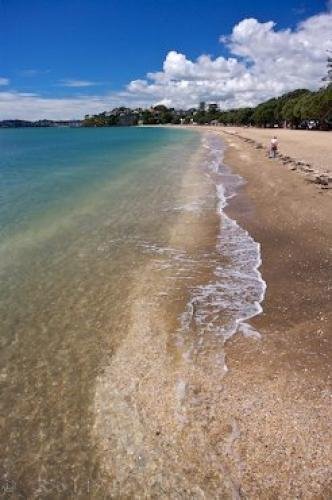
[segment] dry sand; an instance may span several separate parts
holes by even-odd
[[[252,128],[238,127],[223,127],[224,132],[235,133],[254,140],[261,143],[267,149],[272,136],[276,135],[279,141],[280,151],[285,154],[304,162],[309,163],[315,168],[322,171],[332,170],[332,132],[313,131],[305,130],[273,129]]]

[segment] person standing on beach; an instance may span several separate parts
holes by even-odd
[[[271,139],[270,146],[270,158],[275,158],[278,148],[278,141],[276,136],[275,136]]]

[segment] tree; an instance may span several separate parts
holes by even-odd
[[[322,80],[327,82],[329,87],[332,83],[332,57],[330,56],[328,56],[327,59],[327,74]],[[332,54],[332,51],[328,51],[328,52]]]
[[[238,108],[220,112],[216,104],[209,104],[207,109],[205,102],[201,102],[197,111],[193,108],[189,110],[176,110],[161,104],[149,109],[137,109],[133,112],[129,108],[121,107],[113,109],[110,113],[103,112],[98,115],[86,115],[82,126],[101,127],[119,125],[136,125],[138,115],[143,123],[151,125],[172,123],[177,124],[182,120],[186,123],[190,123],[192,118],[197,124],[207,124],[215,120],[227,125],[248,125],[252,123],[262,127],[272,127],[276,124],[281,125],[285,120],[291,127],[298,128],[303,121],[316,120],[321,128],[332,128],[332,58],[328,58],[328,85],[316,92],[312,92],[306,89],[299,89],[268,100],[253,108]]]
[[[292,128],[296,127],[299,125],[300,119],[296,113],[295,112],[295,107],[298,101],[295,97],[295,99],[291,99],[287,101],[286,102],[283,106],[281,110],[281,116],[283,120],[290,124]]]
[[[208,117],[206,112],[201,110],[199,110],[195,115],[195,122],[199,124],[204,124],[208,123]]]
[[[218,104],[212,103],[211,102],[208,106],[208,113],[212,114],[216,114],[219,110]]]
[[[149,110],[144,110],[142,113],[142,118],[143,124],[147,124],[151,125],[152,124],[156,124],[156,120],[151,111]]]
[[[289,109],[288,112],[288,118],[285,118],[285,113],[282,112],[284,106],[290,101],[296,106],[295,100],[308,93],[311,92],[306,89],[297,89],[297,90],[289,92],[277,98],[275,110],[274,115],[275,120],[279,125],[286,119],[294,120],[295,116],[292,114],[289,115]]]
[[[275,122],[275,112],[277,103],[276,99],[271,99],[257,106],[253,114],[253,119],[256,125],[262,126],[264,127],[273,126]]]
[[[168,108],[164,105],[160,104],[153,107],[155,108],[153,108],[155,111],[164,112],[168,111]]]

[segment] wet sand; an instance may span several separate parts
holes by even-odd
[[[332,193],[307,182],[277,161],[267,159],[263,150],[256,150],[252,145],[220,132],[228,146],[224,162],[246,179],[247,183],[241,195],[235,199],[228,212],[241,223],[262,246],[262,274],[268,285],[262,314],[251,322],[263,335],[259,343],[236,335],[226,346],[227,363],[230,369],[228,376],[223,380],[224,390],[228,396],[226,414],[236,422],[238,433],[233,445],[237,457],[230,467],[240,486],[239,492],[246,498],[331,498],[331,442],[331,392],[332,324],[331,303]],[[312,133],[311,162],[317,152],[317,164],[321,162],[319,133]],[[324,132],[322,139],[328,152],[323,159],[325,164],[332,160],[332,146]],[[301,137],[303,148],[308,150],[307,136],[305,132]],[[291,137],[292,130],[286,135]]]
[[[276,161],[268,160],[262,150],[255,150],[252,145],[219,130],[227,144],[225,163],[248,182],[226,210],[228,215],[237,220],[262,246],[262,274],[268,286],[262,313],[249,323],[261,333],[261,340],[237,334],[224,344],[214,336],[198,337],[193,323],[189,338],[177,333],[177,319],[188,299],[164,274],[156,273],[152,263],[137,271],[136,283],[128,298],[131,313],[128,334],[113,356],[109,365],[97,381],[94,434],[103,470],[102,490],[118,498],[173,498],[322,499],[331,497],[331,391],[329,371],[332,345],[330,300],[332,227],[330,217],[332,205],[331,193],[309,183]],[[218,220],[212,206],[210,216],[201,220],[189,212],[181,215],[170,236],[171,246],[185,249],[193,257],[214,247],[218,226]],[[183,197],[210,195],[210,185],[200,182],[199,157],[183,178]],[[209,280],[209,269],[201,269],[201,275],[193,277],[200,282]],[[225,373],[224,354],[228,369]]]

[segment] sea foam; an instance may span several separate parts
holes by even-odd
[[[181,332],[187,332],[193,328],[200,335],[212,334],[220,337],[225,341],[237,332],[241,332],[246,336],[260,337],[260,335],[247,321],[262,312],[261,304],[265,296],[266,286],[259,269],[262,263],[260,244],[254,240],[250,234],[224,212],[229,200],[236,195],[239,187],[244,184],[244,180],[239,176],[232,173],[230,169],[223,164],[223,145],[221,139],[215,134],[210,133],[203,136],[203,145],[206,149],[207,155],[207,165],[209,174],[215,182],[218,199],[218,205],[217,209],[220,216],[220,230],[217,242],[217,253],[221,256],[220,263],[215,264],[214,279],[191,290],[191,296],[186,308],[181,317]]]

